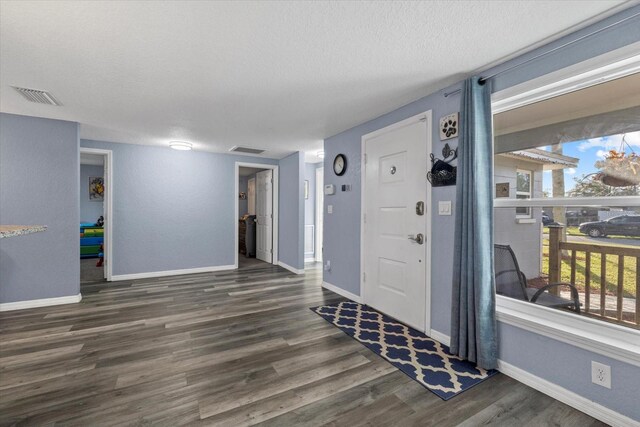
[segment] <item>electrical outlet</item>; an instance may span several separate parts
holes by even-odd
[[[326,271],[331,271],[331,267],[330,260],[328,260],[325,262],[324,269]]]
[[[606,365],[593,361],[592,362],[592,383],[611,389],[611,370],[610,366]]]

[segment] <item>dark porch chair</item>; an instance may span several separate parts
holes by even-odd
[[[573,284],[565,283],[555,283],[546,285],[539,289],[528,287],[526,276],[520,271],[516,256],[509,245],[502,245],[494,244],[494,251],[496,294],[523,300],[548,307],[570,309],[580,314],[580,303],[577,289]],[[554,295],[548,292],[548,290],[556,287],[566,286],[570,289],[572,298],[569,299]]]

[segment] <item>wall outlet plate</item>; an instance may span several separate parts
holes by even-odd
[[[595,384],[600,385],[606,388],[611,389],[611,367],[598,362],[592,361],[592,382]]]
[[[443,215],[449,216],[452,215],[452,205],[451,201],[439,201],[438,206],[438,214],[442,216]]]
[[[440,120],[440,127],[439,125],[440,133],[440,140],[445,140],[454,138],[458,137],[459,120],[458,115],[460,113],[456,112],[443,117]]]

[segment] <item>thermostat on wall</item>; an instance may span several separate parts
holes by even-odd
[[[327,195],[334,195],[336,190],[335,189],[335,185],[331,184],[329,184],[324,186],[324,194]]]

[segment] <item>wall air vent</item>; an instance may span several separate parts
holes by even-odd
[[[62,104],[57,100],[49,93],[45,91],[33,89],[18,87],[13,88],[18,92],[25,98],[29,101],[32,102],[50,105],[61,106]]]
[[[234,146],[228,151],[233,152],[234,152],[250,154],[261,154],[265,152],[267,150],[253,148],[238,146]]]

